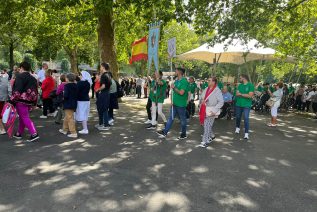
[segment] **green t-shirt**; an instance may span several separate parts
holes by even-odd
[[[219,89],[222,90],[224,86],[222,82],[218,82],[217,84]]]
[[[202,91],[203,90],[207,88],[208,87],[208,83],[206,82],[204,82],[201,86]]]
[[[258,91],[262,93],[264,90],[263,86],[258,86],[257,88],[257,92]]]
[[[232,93],[232,87],[229,85],[227,85],[228,92]]]
[[[197,84],[194,82],[193,83],[189,83],[189,92],[191,92],[191,94],[195,94],[197,88]]]
[[[163,103],[164,103],[164,98],[165,100],[166,94],[167,84],[165,80],[161,80],[163,84],[164,85],[157,85],[157,88],[156,85],[156,81],[153,80],[151,83],[150,87],[151,89],[150,94],[150,98],[152,102]]]
[[[181,95],[174,91],[173,94],[173,105],[177,106],[178,107],[185,107],[187,106],[188,96],[189,87],[189,83],[186,78],[183,77],[181,80],[177,80],[174,82],[175,88],[180,91],[180,90],[184,90],[185,91],[184,95]]]
[[[291,86],[288,88],[289,94],[291,94],[295,92],[295,88]]]
[[[251,98],[247,98],[241,97],[236,96],[236,106],[247,108],[251,108],[252,104],[252,100]],[[250,92],[254,92],[254,85],[252,83],[248,82],[247,84],[239,84],[238,88],[237,90],[242,94],[249,94]]]

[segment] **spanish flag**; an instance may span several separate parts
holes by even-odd
[[[147,38],[146,36],[142,38],[133,42],[132,47],[132,57],[130,59],[130,64],[131,64],[136,61],[145,60],[149,59],[148,58],[148,51],[147,42]]]

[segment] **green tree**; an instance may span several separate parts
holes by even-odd
[[[33,0],[18,1],[14,0],[7,0],[1,2],[0,13],[0,43],[6,46],[9,50],[9,63],[11,70],[15,62],[14,59],[14,51],[18,46],[22,44],[28,46],[33,44],[32,38],[33,33],[40,22],[42,15],[41,10],[38,9],[37,5],[37,1]]]
[[[62,58],[61,65],[61,69],[63,73],[65,73],[69,72],[70,68],[70,65],[68,64],[70,64],[68,60],[69,59],[64,58],[63,60]]]

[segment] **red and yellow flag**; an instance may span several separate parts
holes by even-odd
[[[148,58],[148,51],[147,42],[147,38],[146,36],[142,38],[133,42],[132,47],[132,57],[130,59],[130,64],[131,64],[136,61],[145,60],[149,59]]]

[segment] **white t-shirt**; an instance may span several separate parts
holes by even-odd
[[[42,83],[45,79],[45,71],[46,70],[42,69],[40,70],[39,70],[37,74],[39,82],[41,82]]]

